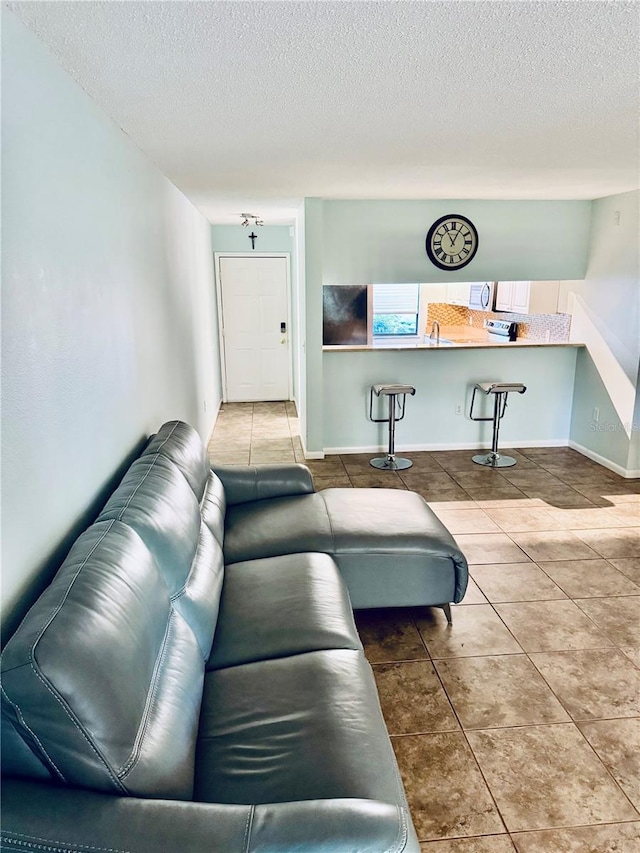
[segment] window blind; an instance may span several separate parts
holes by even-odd
[[[414,315],[418,313],[419,291],[419,284],[373,284],[373,314],[410,314]]]

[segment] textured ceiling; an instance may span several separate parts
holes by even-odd
[[[640,7],[637,2],[498,2],[434,1],[270,2],[12,2],[7,4],[46,44],[75,79],[212,221],[234,221],[245,208],[275,222],[307,195],[334,198],[446,198],[521,199],[594,198],[639,187],[639,115]]]

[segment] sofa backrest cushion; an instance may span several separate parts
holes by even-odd
[[[168,574],[160,566],[153,551],[136,531],[118,519],[104,519],[89,527],[76,542],[55,578],[29,612],[3,652],[3,716],[8,732],[3,759],[14,771],[27,749],[59,782],[114,793],[150,797],[189,799],[192,795],[195,747],[203,684],[204,664],[201,647],[167,584]],[[31,762],[24,762],[22,775],[42,778]]]
[[[119,520],[133,528],[140,536],[154,556],[175,607],[183,616],[198,639],[204,661],[209,656],[216,624],[223,578],[224,562],[221,541],[217,541],[208,525],[203,520],[198,500],[187,480],[175,464],[163,455],[146,453],[134,462],[99,516],[99,520]]]
[[[206,450],[196,430],[186,423],[176,420],[165,423],[155,435],[151,437],[142,454],[159,454],[167,457],[178,467],[187,480],[199,502],[202,499],[210,472],[210,467]]]

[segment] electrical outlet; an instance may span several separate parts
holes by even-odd
[[[598,407],[594,406],[593,408],[592,417],[592,421],[596,423],[600,422],[599,421],[599,417],[600,413]]]
[[[456,404],[455,409],[455,414],[458,415],[462,415],[463,411],[463,407],[462,404]]]

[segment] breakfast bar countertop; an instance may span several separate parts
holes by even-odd
[[[469,326],[443,326],[440,330],[440,343],[428,342],[428,335],[421,336],[421,340],[414,340],[403,342],[396,339],[382,340],[371,344],[349,345],[323,345],[323,351],[377,351],[382,349],[392,351],[403,350],[462,349],[519,347],[583,347],[583,343],[571,341],[549,342],[523,338],[512,342],[490,340],[484,330]]]

